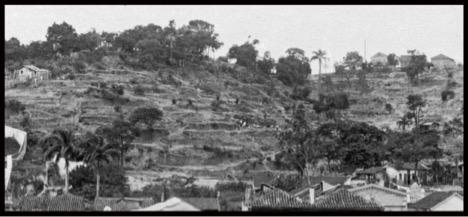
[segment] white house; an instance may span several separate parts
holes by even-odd
[[[32,79],[36,81],[39,80],[45,80],[50,79],[50,71],[45,69],[41,69],[33,65],[27,65],[22,68],[14,72],[14,78],[20,81],[26,81],[30,79]]]
[[[369,201],[373,201],[382,206],[385,211],[405,211],[407,208],[407,204],[409,201],[408,197],[406,193],[401,191],[388,188],[379,185],[373,184],[369,184],[371,185],[367,185],[350,189],[348,190],[351,192],[361,196]]]
[[[414,203],[410,203],[408,206],[408,209],[414,211],[463,211],[464,207],[463,196],[455,192],[434,192]]]
[[[163,202],[157,203],[153,205],[146,208],[135,210],[133,211],[200,211],[199,209],[192,205],[176,197],[172,197],[172,198]]]

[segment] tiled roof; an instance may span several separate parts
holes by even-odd
[[[67,193],[67,194],[58,195],[58,196],[51,198],[45,196],[35,197],[26,197],[21,200],[19,204],[19,209],[22,211],[83,211],[85,208],[85,203],[84,198]]]
[[[429,209],[435,206],[441,202],[454,194],[458,194],[454,192],[433,192],[427,196],[417,201],[418,202],[408,204],[409,209],[410,208],[421,209]]]
[[[28,65],[24,66],[24,67],[29,69],[33,71],[41,71],[45,72],[49,70],[43,69],[41,69],[33,65]]]
[[[260,207],[283,208],[291,208],[310,207],[310,204],[301,201],[281,189],[276,188],[274,189],[265,191],[252,195],[252,198],[246,202],[246,205],[252,207]]]
[[[180,199],[186,202],[203,211],[218,211],[218,202],[217,198],[206,198],[198,197],[200,198],[194,197],[190,197],[192,198],[182,198]]]
[[[322,199],[317,200],[314,206],[321,209],[341,209],[362,210],[380,210],[383,208],[377,204],[377,203],[365,200],[364,198],[360,196],[350,192],[345,189],[339,189],[337,191],[327,195]]]
[[[395,194],[401,196],[406,197],[406,194],[403,192],[389,188],[384,187],[379,185],[374,184],[370,184],[368,185],[367,185],[350,189],[348,190],[351,192],[366,191],[364,190],[375,189],[380,190],[385,192]]]
[[[432,56],[431,60],[452,60],[453,62],[453,59],[445,55],[441,54],[438,55],[433,57]]]
[[[150,197],[138,198],[124,197],[126,198],[116,197],[100,197],[94,200],[94,210],[99,211],[103,211],[106,206],[110,207],[112,211],[127,211],[141,208],[145,208],[149,206],[154,204],[154,200]],[[135,205],[135,203],[137,203],[140,205]]]
[[[275,189],[263,192],[253,196],[251,200],[246,203],[246,205],[255,208],[269,208],[273,209],[292,208],[299,208],[321,210],[332,209],[371,210],[380,210],[382,209],[377,203],[368,201],[361,197],[350,192],[343,188],[324,195],[313,204],[301,201],[286,192],[279,189]]]
[[[309,186],[308,182],[309,183],[306,177],[304,178],[303,178],[301,186],[289,192],[293,195],[311,187],[315,188],[317,195],[319,188],[320,183],[323,181],[331,185],[342,185],[351,177],[345,176],[318,176],[316,177],[309,177],[310,183],[311,183]]]

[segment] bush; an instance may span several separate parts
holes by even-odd
[[[229,191],[240,192],[244,192],[247,187],[250,186],[246,183],[242,182],[233,182],[229,183],[217,183],[215,187],[216,190],[219,191]]]
[[[455,97],[455,93],[453,91],[449,90],[444,90],[441,94],[441,98],[443,102],[444,100],[444,102],[454,98]]]
[[[5,110],[6,110],[14,114],[16,114],[23,113],[25,110],[25,105],[18,101],[14,99],[13,99],[6,101],[5,106]]]
[[[119,165],[105,165],[101,168],[100,173],[101,178],[100,181],[100,196],[105,197],[117,197],[128,196],[130,192],[129,187],[126,183],[126,179],[125,172],[124,168]],[[83,196],[87,199],[94,199],[96,192],[96,178],[94,170],[89,167],[81,166],[70,172],[70,185],[74,187],[70,191],[70,193]]]
[[[134,90],[135,95],[142,96],[144,96],[145,91],[143,87],[139,85],[135,87]]]
[[[119,95],[123,95],[124,93],[124,87],[121,85],[112,85],[112,91],[117,94]]]
[[[74,61],[73,63],[73,67],[75,71],[76,72],[81,74],[86,72],[86,64],[82,61]]]
[[[391,113],[393,110],[393,106],[391,104],[387,103],[385,105],[385,110],[389,113]]]
[[[305,100],[309,96],[311,92],[311,88],[309,87],[304,86],[302,87],[296,87],[294,88],[292,93],[291,93],[290,97],[295,100]]]

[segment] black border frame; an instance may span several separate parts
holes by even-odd
[[[76,216],[89,215],[96,216],[100,215],[111,216],[181,216],[189,215],[198,216],[232,216],[236,215],[257,216],[309,216],[313,215],[334,216],[340,215],[345,216],[360,216],[364,215],[387,216],[417,216],[421,215],[442,216],[468,216],[468,211],[458,212],[430,212],[408,211],[389,212],[375,211],[310,211],[295,211],[283,212],[279,211],[237,212],[228,211],[224,212],[126,212],[118,212],[114,211],[108,212],[89,211],[77,212],[39,212],[5,211],[5,206],[3,201],[0,205],[1,210],[0,212],[2,216]],[[315,5],[417,5],[417,3],[423,3],[420,5],[461,5],[464,7],[464,0],[447,0],[443,1],[427,0],[423,2],[419,0],[420,2],[412,0],[408,1],[402,0],[379,0],[378,2],[369,0],[359,0],[350,3],[345,0],[314,0]],[[65,2],[72,4],[63,4],[65,1],[47,1],[47,5],[105,5],[113,4],[122,5],[128,5],[151,4],[151,3],[137,0],[133,1],[126,1],[122,0],[111,3],[106,1],[102,1],[98,4],[94,1],[85,1],[69,0]],[[203,0],[202,5],[248,5],[253,3],[253,1],[238,0],[233,3],[223,1]],[[46,1],[41,1],[41,3],[34,3],[30,1],[18,0],[14,2],[6,0],[3,4],[3,12],[5,17],[5,5],[38,5]],[[186,0],[169,1],[165,0],[160,0],[156,2],[160,5],[194,5],[194,3]],[[310,5],[301,0],[289,0],[288,3],[298,5]],[[284,5],[286,4],[271,3],[263,4],[258,2],[252,5]],[[0,76],[2,80],[1,84],[4,90],[4,77]],[[1,102],[4,107],[4,93]],[[2,46],[3,50],[5,45],[3,42]],[[465,210],[467,203],[464,202]],[[2,31],[4,36],[4,25]],[[5,25],[5,18],[2,24]],[[4,66],[4,60],[1,65]],[[3,148],[0,152],[4,152]]]

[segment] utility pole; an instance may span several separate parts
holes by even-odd
[[[366,40],[364,40],[364,61],[367,62],[366,55]]]

